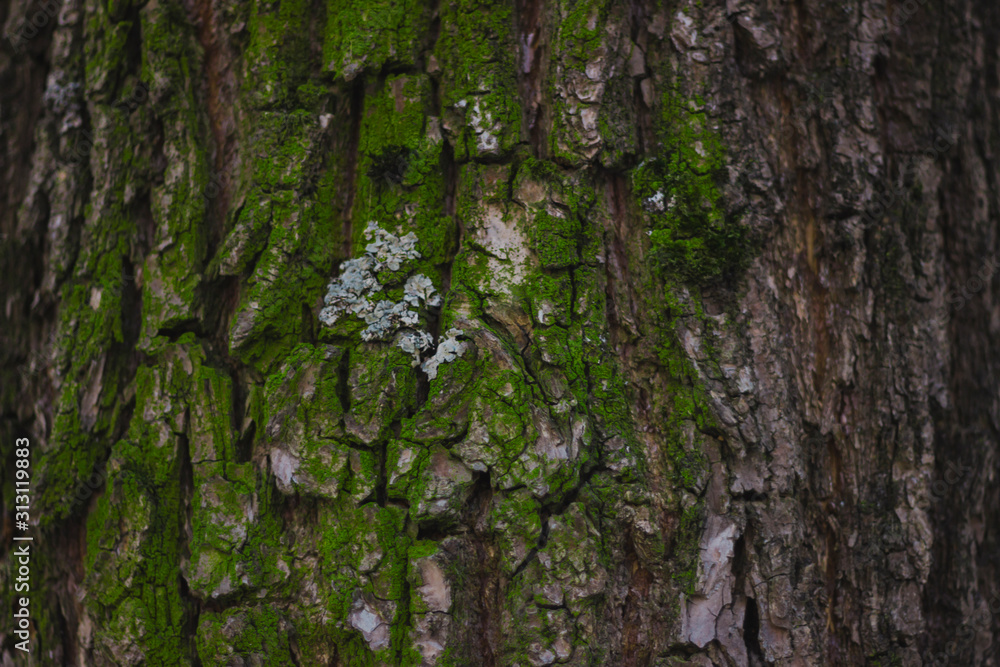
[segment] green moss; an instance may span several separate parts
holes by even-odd
[[[604,167],[616,171],[625,169],[634,164],[634,156],[639,152],[638,129],[639,125],[635,115],[634,91],[635,81],[625,70],[609,79],[600,107],[597,125],[602,140],[601,163]]]
[[[673,580],[681,586],[686,595],[695,595],[696,589],[700,551],[699,547],[704,521],[704,508],[703,503],[699,503],[681,512],[672,556],[677,568],[672,575]]]
[[[377,93],[366,96],[359,145],[358,180],[353,219],[360,223],[354,225],[355,256],[360,255],[368,242],[363,235],[367,221],[372,220],[384,228],[404,234],[412,230],[418,238],[418,249],[422,257],[407,268],[433,277],[437,275],[436,266],[445,262],[457,250],[454,220],[444,215],[445,187],[440,129],[429,116],[432,95],[429,77],[400,75],[387,78]]]
[[[328,664],[332,656],[337,656],[347,665],[362,667],[375,667],[376,660],[359,633],[340,629],[332,629],[326,621],[316,615],[304,614],[295,621],[296,642],[299,649],[299,664]]]
[[[521,153],[517,156],[521,158],[517,166],[517,172],[515,176],[514,189],[518,191],[527,180],[541,183],[546,189],[559,186],[563,182],[564,172],[560,166],[551,160],[539,159],[525,153]],[[545,205],[543,202],[537,206]]]
[[[88,13],[86,35],[101,35],[103,39],[88,39],[86,46],[86,82],[88,91],[98,92],[95,96],[103,102],[112,102],[117,86],[117,80],[127,65],[127,55],[126,43],[133,28],[133,21],[114,22],[111,17],[102,12]]]
[[[669,373],[668,405],[665,411],[664,428],[667,441],[665,451],[669,464],[669,469],[674,480],[690,490],[697,491],[708,469],[708,463],[702,451],[702,441],[706,433],[716,433],[720,430],[708,401],[708,393],[686,353],[679,344],[673,322],[661,324],[659,341],[656,351],[661,365]],[[703,347],[707,347],[713,322],[695,307],[696,313],[703,325],[706,333],[703,337]],[[664,312],[680,313],[683,308],[672,294],[667,293],[666,298],[668,305]]]
[[[571,274],[564,272],[556,273],[539,271],[528,274],[517,292],[523,292],[528,310],[536,324],[544,326],[555,324],[564,327],[569,326],[572,319],[572,300],[574,288]]]
[[[231,190],[243,192],[242,207],[232,207],[238,216],[211,271],[240,276],[252,271],[231,325],[231,348],[235,356],[265,375],[303,338],[312,335],[314,309],[343,246],[341,181],[345,158],[341,154],[318,149],[328,138],[317,112],[324,110],[332,96],[322,81],[310,79],[310,72],[315,71],[314,32],[326,28],[326,16],[316,14],[307,2],[299,1],[276,3],[259,2],[238,11],[247,11],[247,66],[240,90],[240,102],[247,116],[248,135],[243,141],[242,162],[219,177],[232,183]]]
[[[199,596],[211,596],[226,595],[255,587],[261,582],[260,572],[246,569],[247,562],[254,562],[262,554],[254,553],[254,542],[258,529],[257,522],[249,523],[246,519],[247,509],[253,506],[256,478],[253,468],[247,464],[231,464],[214,463],[194,465],[194,489],[192,495],[192,536],[189,544],[191,565],[186,574],[191,589]]]
[[[614,20],[610,18],[614,3],[603,0],[563,0],[557,4],[558,18],[552,53],[561,60],[561,69],[568,74],[572,72],[586,79],[588,66],[592,67],[595,56],[605,45],[607,25]],[[552,101],[552,128],[549,138],[549,152],[553,159],[562,164],[583,166],[600,146],[594,144],[591,134],[595,128],[591,123],[599,119],[600,108],[589,103],[582,103],[571,97],[567,100],[566,93],[557,89],[555,81],[549,80],[546,98]],[[585,96],[586,84],[581,84],[580,95]],[[586,114],[594,113],[593,119],[587,119]],[[594,102],[601,98],[594,96]]]
[[[341,403],[338,371],[345,349],[327,345],[314,346],[307,344],[299,344],[285,357],[280,368],[265,379],[264,398],[271,428],[276,434],[291,429],[296,424],[304,425],[308,437],[331,438],[341,433],[339,422],[343,415],[343,407]]]
[[[95,146],[107,142],[110,162],[119,159],[118,171],[109,174],[99,197],[100,204],[87,205],[84,215],[87,222],[80,231],[80,253],[61,287],[58,314],[59,324],[54,345],[54,365],[61,380],[48,447],[38,450],[39,455],[34,461],[38,494],[35,510],[43,525],[64,518],[80,508],[80,503],[73,499],[85,481],[97,472],[110,446],[111,431],[118,422],[125,407],[119,399],[131,370],[125,348],[126,338],[122,314],[126,307],[126,276],[132,272],[127,268],[133,255],[131,240],[137,234],[132,210],[124,203],[131,179],[142,180],[149,166],[149,151],[141,148],[141,140],[126,126],[115,126],[95,139]],[[102,106],[98,113],[109,113]]]
[[[490,445],[499,449],[511,463],[517,458],[526,445],[537,437],[530,415],[530,406],[534,403],[531,389],[524,380],[524,373],[522,369],[490,368],[486,367],[487,361],[484,354],[481,370],[482,374],[478,388],[481,399],[473,409],[473,413],[485,426],[490,436]]]
[[[536,191],[543,193],[541,201],[528,203],[529,219],[526,231],[542,269],[549,270],[563,269],[583,263],[595,264],[602,245],[601,233],[589,220],[599,199],[587,177],[577,173],[566,173],[554,162],[529,157],[519,163],[513,179],[513,193]]]
[[[147,178],[144,182],[158,182],[150,190],[150,204],[157,237],[148,241],[158,249],[144,258],[143,276],[148,278],[143,286],[142,331],[138,347],[143,348],[163,329],[188,323],[195,318],[201,305],[200,293],[201,271],[191,269],[200,266],[207,256],[209,241],[205,218],[206,200],[202,195],[208,183],[210,167],[210,148],[203,139],[208,130],[201,112],[204,106],[199,90],[192,82],[192,72],[201,70],[196,47],[187,16],[179,5],[168,3],[148,7],[142,12],[143,60],[142,79],[156,89],[156,114],[163,127],[162,154],[172,157],[168,177],[161,179]]]
[[[251,40],[246,51],[247,75],[244,81],[243,96],[250,106],[258,109],[293,108],[299,104],[310,106],[313,90],[303,90],[299,87],[306,84],[312,62],[313,49],[310,38],[316,22],[323,26],[326,17],[316,15],[313,4],[303,0],[288,0],[278,3],[262,0],[251,3],[246,27]],[[300,91],[305,93],[305,99],[298,98]]]
[[[226,659],[231,663],[241,658],[247,663],[289,666],[296,664],[290,649],[289,623],[270,605],[259,605],[218,612],[206,612],[200,615],[196,644],[198,654],[204,664],[218,663]]]
[[[231,341],[236,355],[266,373],[274,362],[290,351],[301,338],[305,327],[311,326],[311,318],[303,318],[303,312],[311,312],[330,277],[339,245],[332,242],[340,238],[341,223],[331,210],[336,211],[335,173],[324,176],[314,191],[310,185],[312,171],[320,167],[314,151],[316,119],[310,113],[301,110],[288,113],[262,112],[252,152],[259,157],[252,162],[252,185],[239,224],[245,224],[246,241],[240,241],[242,248],[229,260],[231,273],[255,261],[254,272],[239,308],[233,318]]]
[[[721,178],[725,162],[724,152],[717,134],[709,128],[705,111],[695,112],[669,92],[662,99],[659,132],[661,139],[660,151],[657,156],[640,164],[632,173],[633,192],[638,204],[649,212],[652,225],[650,232],[653,257],[661,276],[704,285],[735,276],[747,266],[751,250],[746,229],[739,220],[727,215],[721,203],[721,193],[716,181]]]
[[[517,54],[519,47],[515,42],[512,6],[508,3],[485,0],[448,0],[440,6],[441,33],[434,47],[434,55],[441,68],[441,101],[443,123],[454,128],[457,135],[453,140],[456,159],[461,162],[485,154],[500,155],[510,153],[521,139],[521,107],[518,99]]]
[[[520,564],[517,553],[525,553],[537,544],[541,534],[540,503],[524,490],[504,493],[490,509],[490,524],[496,532],[500,548],[499,553],[500,563],[505,573],[510,577]]]
[[[116,444],[113,456],[119,461],[109,478],[109,491],[98,499],[96,511],[88,517],[87,584],[89,593],[88,604],[110,637],[132,636],[142,646],[147,661],[176,664],[177,656],[188,654],[183,628],[191,610],[182,593],[179,567],[183,508],[181,500],[179,438],[176,433],[164,432],[163,421],[147,422],[142,415],[155,415],[169,424],[178,414],[162,403],[161,392],[173,383],[168,377],[150,369],[140,369],[137,381],[137,419],[133,420],[127,439]],[[130,548],[123,550],[117,549],[123,534]],[[155,539],[140,539],[143,534],[153,535]]]
[[[601,46],[608,21],[608,17],[612,4],[606,0],[562,0],[559,3],[560,21],[558,25],[558,36],[555,49],[563,58],[573,61],[581,67],[592,59],[596,50]]]
[[[579,221],[572,217],[559,217],[552,215],[545,211],[538,211],[533,215],[532,240],[534,249],[538,256],[543,268],[548,269],[566,268],[575,264],[579,261],[578,245],[578,237],[580,229]]]
[[[431,16],[427,4],[411,0],[327,0],[327,12],[330,18],[326,28],[323,46],[325,68],[344,78],[353,78],[363,70],[378,71],[384,66],[413,66],[422,45],[421,38],[428,33]]]
[[[875,652],[868,655],[866,663],[867,667],[899,667],[904,663],[899,655],[893,651]]]
[[[254,465],[236,462],[229,410],[231,386],[227,377],[204,365],[204,354],[191,334],[184,334],[176,344],[160,343],[153,367],[140,367],[136,379],[136,409],[126,438],[115,445],[110,459],[107,489],[88,518],[86,552],[88,603],[110,638],[132,637],[151,663],[177,664],[178,656],[190,654],[184,629],[191,610],[181,583],[181,559],[189,558],[184,575],[196,593],[235,596],[264,587],[274,587],[283,579],[277,560],[289,560],[280,542],[282,530],[274,515],[270,486],[261,486]],[[191,540],[183,536],[186,508],[182,499],[186,444],[192,452]],[[181,551],[186,542],[189,556]]]
[[[477,361],[476,352],[472,349],[451,362],[440,367],[437,377],[430,381],[427,400],[420,411],[411,419],[403,419],[401,437],[417,443],[426,444],[433,442],[455,442],[467,428],[469,417],[469,406],[475,397],[475,391],[469,389],[478,375],[480,366]],[[450,322],[444,322],[441,328],[445,331]]]
[[[204,365],[204,359],[200,349],[195,348],[192,355],[197,365],[194,370],[190,387],[191,396],[189,405],[188,432],[190,455],[193,462],[210,461],[235,462],[236,457],[232,420],[233,390],[231,377],[216,369]]]
[[[397,616],[387,620],[395,626],[409,622],[398,612],[407,606],[400,604],[405,593],[408,552],[410,540],[405,531],[406,510],[396,507],[381,507],[370,503],[358,508],[349,502],[318,506],[318,529],[317,542],[323,587],[319,592],[324,599],[325,608],[332,618],[326,622],[326,632],[335,636],[338,647],[355,645],[359,656],[372,655],[356,632],[337,630],[347,626],[346,620],[356,596],[368,596],[372,599],[396,602]],[[396,649],[389,647],[376,652],[376,657],[387,658]]]

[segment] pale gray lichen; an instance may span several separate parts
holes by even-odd
[[[362,333],[362,339],[366,341],[383,340],[402,327],[415,327],[419,322],[419,315],[414,311],[409,310],[405,302],[396,303],[386,300],[380,300],[373,309],[364,315],[364,319],[369,326]]]
[[[387,268],[392,271],[398,271],[406,260],[419,258],[420,254],[416,249],[417,237],[411,232],[402,237],[398,237],[387,231],[380,228],[372,221],[368,225],[364,233],[366,238],[373,241],[366,246],[366,253],[372,257],[375,263],[374,270],[378,272]]]
[[[327,294],[324,300],[326,306],[321,312],[319,317],[322,323],[331,327],[344,312],[363,317],[372,311],[373,307],[366,297],[380,286],[372,272],[375,263],[369,255],[360,258],[348,260],[343,263],[341,276],[329,284]]]
[[[672,196],[667,201],[665,195],[662,191],[657,191],[651,196],[645,199],[644,204],[645,210],[652,213],[662,213],[669,210],[673,210],[676,204],[676,196]]]
[[[342,264],[341,275],[330,283],[319,318],[324,325],[332,327],[344,313],[362,318],[368,326],[360,335],[364,341],[386,340],[395,335],[395,345],[413,357],[412,366],[420,365],[431,378],[436,377],[438,366],[461,355],[467,346],[454,340],[454,336],[463,333],[456,329],[450,330],[432,357],[421,363],[421,354],[433,348],[433,337],[427,332],[416,329],[420,318],[419,313],[409,307],[419,307],[421,303],[431,307],[441,306],[442,300],[429,277],[422,274],[410,275],[403,288],[403,300],[399,302],[374,298],[384,287],[377,273],[384,270],[399,271],[407,261],[421,258],[416,248],[417,237],[411,232],[401,237],[380,228],[373,222],[369,222],[364,235],[370,240],[364,256],[346,261]]]
[[[447,333],[445,339],[441,340],[434,355],[422,363],[421,367],[431,380],[436,378],[438,366],[444,363],[452,361],[463,354],[467,347],[466,343],[457,340],[457,336],[462,335],[464,332],[460,329],[452,328]]]
[[[74,128],[83,127],[81,86],[79,82],[66,82],[67,76],[63,71],[55,71],[49,75],[43,96],[43,100],[52,111],[54,117],[61,118],[59,132],[63,134]]]
[[[430,306],[437,306],[441,304],[441,296],[436,291],[430,279],[422,274],[416,274],[408,279],[404,287],[404,300],[412,305],[417,305],[421,299]]]
[[[420,353],[433,348],[433,337],[428,333],[424,331],[407,331],[399,334],[396,341],[396,345],[406,353],[414,357],[412,365],[416,367],[420,363],[419,359]]]

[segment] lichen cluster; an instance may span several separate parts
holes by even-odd
[[[453,360],[465,352],[466,345],[456,339],[464,331],[452,328],[432,356],[421,363],[421,354],[433,348],[433,335],[417,328],[421,316],[415,309],[422,303],[429,307],[439,307],[443,301],[428,277],[422,274],[414,274],[406,279],[401,302],[383,298],[376,300],[393,281],[393,275],[401,270],[407,261],[419,259],[421,255],[416,249],[417,238],[412,232],[400,237],[380,228],[372,220],[365,229],[365,237],[370,240],[364,256],[344,262],[340,276],[330,283],[319,318],[327,326],[333,326],[344,313],[362,318],[368,326],[360,335],[366,341],[387,340],[394,335],[397,346],[413,357],[412,366],[421,365],[422,370],[432,379],[436,377],[438,365]]]

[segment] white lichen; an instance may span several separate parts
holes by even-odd
[[[324,299],[325,307],[319,316],[322,323],[331,327],[344,312],[363,317],[372,311],[373,307],[366,297],[380,286],[373,273],[374,262],[370,255],[349,260],[343,263],[341,276],[329,284],[327,294]]]
[[[392,271],[398,271],[406,260],[417,259],[421,256],[416,249],[417,237],[411,232],[402,237],[398,237],[387,231],[380,228],[372,221],[368,225],[364,233],[366,238],[373,241],[366,246],[366,253],[375,261],[374,271],[381,271],[387,268]]]
[[[362,333],[362,339],[366,341],[379,340],[384,340],[399,329],[403,327],[415,327],[419,322],[419,314],[408,309],[405,302],[396,303],[386,300],[380,300],[371,311],[365,314],[364,319],[369,326]]]
[[[419,305],[419,301],[423,300],[428,306],[439,306],[441,303],[441,297],[437,294],[435,289],[431,280],[422,274],[416,274],[408,279],[404,287],[404,300],[414,306]]]
[[[646,209],[650,211],[663,212],[665,208],[665,196],[662,191],[658,191],[651,196],[647,198],[645,202],[646,206]]]
[[[421,356],[433,348],[433,335],[418,329],[420,314],[411,308],[419,308],[421,304],[431,307],[441,306],[442,299],[429,278],[421,273],[409,276],[403,288],[403,300],[399,302],[376,298],[385,286],[379,279],[379,272],[387,270],[393,272],[400,271],[408,261],[418,259],[422,256],[416,249],[417,238],[412,232],[400,237],[380,228],[373,222],[369,222],[364,235],[370,240],[364,256],[346,261],[342,264],[340,276],[330,282],[319,317],[324,326],[333,326],[344,313],[362,318],[368,326],[361,333],[362,340],[368,342],[395,338],[395,345],[413,357],[412,366],[420,365],[431,378],[435,378],[439,364],[455,359],[464,352],[466,345],[455,340],[455,336],[462,334],[460,330],[452,329],[438,347],[434,355],[421,364]]]
[[[473,106],[472,113],[472,126],[474,131],[477,136],[477,148],[482,153],[490,153],[498,151],[499,147],[499,141],[495,133],[496,127],[488,110],[482,110],[479,99],[476,99]]]
[[[462,335],[464,332],[460,329],[452,328],[447,333],[445,339],[441,340],[434,355],[422,363],[421,367],[431,380],[436,378],[438,366],[444,363],[452,361],[463,354],[467,347],[466,343],[457,340],[457,336]]]
[[[430,349],[433,347],[433,338],[428,332],[422,331],[410,331],[399,334],[396,345],[406,353],[414,357],[412,364],[414,367],[420,364],[419,357],[421,353]]]

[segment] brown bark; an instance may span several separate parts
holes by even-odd
[[[991,2],[570,2],[229,3],[219,0],[102,3],[89,0],[64,4],[0,2],[5,39],[0,57],[0,285],[0,442],[4,509],[3,608],[15,608],[15,438],[32,441],[32,655],[17,650],[12,615],[0,616],[2,664],[875,665],[998,664],[1000,626],[998,446],[1000,400],[996,142],[1000,12]],[[323,295],[346,259],[365,255],[367,220],[400,237],[413,231],[421,254],[379,298],[398,302],[406,275],[428,275],[445,304],[420,310],[420,325],[439,346],[456,327],[466,351],[429,374],[389,339],[363,342],[357,317],[322,324]]]

